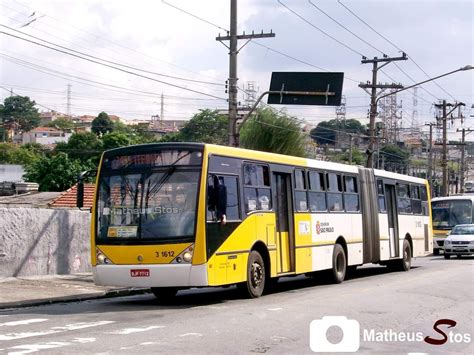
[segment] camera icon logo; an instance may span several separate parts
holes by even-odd
[[[310,347],[313,352],[356,352],[360,346],[360,325],[358,321],[348,319],[344,316],[327,316],[320,319],[313,320],[310,324]],[[342,333],[342,339],[336,343],[331,342],[327,337],[329,328],[339,328]]]

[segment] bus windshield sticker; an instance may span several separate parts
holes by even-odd
[[[309,235],[310,233],[310,222],[302,221],[298,223],[299,229],[299,234],[302,235]]]
[[[249,211],[253,211],[257,209],[257,201],[255,200],[248,200],[248,207]]]
[[[116,227],[109,227],[108,230],[107,236],[111,238],[133,238],[137,237],[138,226],[120,226]]]

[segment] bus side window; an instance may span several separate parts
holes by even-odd
[[[381,179],[377,180],[377,188],[378,200],[378,204],[379,212],[381,213],[385,213],[386,211],[386,207],[385,196],[383,180],[379,180]]]
[[[270,178],[269,167],[265,165],[251,164],[244,164],[244,197],[245,209],[247,213],[258,210],[271,210],[272,206]]]
[[[325,192],[326,188],[324,176],[324,172],[310,171],[308,173],[309,190],[308,194],[310,212],[327,211],[326,194]]]
[[[420,194],[420,198],[422,202],[422,214],[425,216],[429,216],[429,213],[428,198],[426,186],[420,186],[419,189]]]
[[[353,176],[344,176],[344,204],[347,212],[357,212],[360,210],[359,201],[359,197],[357,183],[357,178]]]
[[[296,211],[300,212],[304,212],[308,211],[308,204],[307,199],[306,186],[305,171],[300,169],[295,169],[294,173],[295,181],[295,185],[294,187],[295,191]]]
[[[412,206],[412,210],[414,214],[422,214],[422,205],[420,197],[419,188],[419,186],[413,186],[415,185],[411,186],[411,195],[412,199],[411,202]]]
[[[327,191],[327,198],[329,210],[335,212],[342,211],[344,210],[343,201],[342,190],[343,192],[342,183],[342,178],[340,174],[332,173],[328,173],[327,176],[328,187]]]
[[[412,208],[410,196],[410,192],[409,185],[407,184],[397,184],[397,202],[398,208],[400,213],[404,213],[408,214],[412,213]]]

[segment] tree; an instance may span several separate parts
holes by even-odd
[[[192,117],[182,128],[177,136],[178,141],[200,142],[225,145],[227,144],[228,136],[228,120],[226,116],[219,114],[217,110],[204,109]]]
[[[118,132],[110,132],[112,133],[107,133],[103,135],[102,139],[103,149],[105,150],[126,146],[130,146],[128,145],[134,144],[134,140],[131,136],[124,133]]]
[[[102,143],[94,133],[90,132],[73,133],[72,135],[67,143],[57,143],[55,150],[57,152],[62,152],[68,154],[72,158],[81,160],[83,163],[92,158],[97,163],[103,150]]]
[[[109,117],[107,113],[103,112],[101,112],[92,122],[92,126],[91,128],[94,133],[99,136],[104,134],[108,132],[112,132],[114,128],[114,123]]]
[[[66,117],[59,117],[53,121],[49,122],[46,126],[48,127],[52,127],[61,130],[66,131],[70,131],[74,129],[75,125],[73,121],[70,118]]]
[[[10,96],[4,100],[4,104],[0,106],[0,119],[5,127],[13,128],[17,128],[25,132],[39,126],[40,122],[40,116],[38,111],[35,107],[35,101],[31,101],[28,96]]]
[[[366,155],[364,154],[360,151],[358,149],[352,148],[352,165],[365,165],[366,159]],[[349,149],[343,154],[342,158],[342,162],[346,163],[350,163],[349,156],[350,154]]]
[[[33,163],[37,161],[47,153],[39,144],[33,143],[29,143],[21,146],[15,145],[11,143],[0,143],[0,164],[16,164],[25,166]]]
[[[26,173],[24,177],[26,181],[35,182],[39,183],[39,191],[62,191],[66,190],[75,184],[77,180],[77,175],[81,172],[93,168],[93,165],[81,163],[79,160],[71,159],[64,153],[60,153],[49,157],[45,156],[32,164],[25,166]]]
[[[338,138],[337,133],[339,132],[342,134],[346,133],[359,134],[365,134],[366,130],[364,126],[356,119],[350,119],[343,121],[334,119],[327,121],[323,121],[318,124],[317,127],[311,130],[310,133],[311,138],[316,141],[320,145],[335,145]],[[343,134],[342,139],[348,139]]]
[[[401,148],[396,145],[390,144],[385,144],[380,150],[380,155],[379,159],[384,159],[384,164],[385,170],[402,173],[406,173],[407,171],[410,153],[406,150]]]
[[[294,119],[282,113],[276,113],[269,109],[258,110],[256,116],[247,121],[242,128],[240,134],[240,140],[241,146],[245,148],[283,154],[298,156],[305,156],[305,137],[301,130],[299,123]]]

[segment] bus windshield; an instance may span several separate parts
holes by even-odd
[[[181,242],[194,240],[196,202],[200,175],[199,171],[172,166],[158,171],[142,172],[128,171],[122,174],[105,175],[100,178],[98,195],[97,216],[97,238],[102,241],[126,243],[167,242]]]
[[[459,224],[468,224],[472,223],[472,201],[468,200],[443,200],[439,201],[432,201],[433,228],[443,230],[443,229],[448,230]]]

